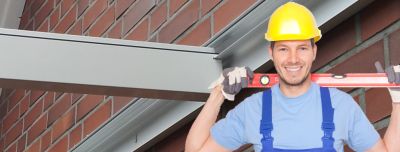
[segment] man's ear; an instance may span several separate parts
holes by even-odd
[[[313,50],[313,62],[316,58],[317,50],[317,45],[314,45]]]
[[[273,49],[272,51],[271,46],[268,47],[268,48],[271,60],[273,61],[273,51],[272,53]]]

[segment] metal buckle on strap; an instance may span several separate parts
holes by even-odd
[[[268,123],[264,123],[260,122],[260,133],[262,133],[262,131],[272,131],[273,130],[273,126],[272,122]]]
[[[330,130],[334,131],[335,129],[335,124],[332,122],[322,122],[322,124],[321,129],[324,130]]]

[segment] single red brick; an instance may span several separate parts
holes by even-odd
[[[348,73],[376,73],[375,62],[378,61],[381,63],[384,63],[384,58],[383,43],[382,39],[374,44],[354,55],[349,58],[326,72],[326,73],[330,73],[338,75],[342,75]],[[347,88],[343,89],[340,90],[347,92],[351,90],[353,88]]]
[[[25,27],[29,22],[29,15],[30,11],[28,10],[29,11],[25,11],[22,16],[20,21],[19,28],[20,29],[24,29]]]
[[[0,121],[2,121],[5,117],[7,114],[7,108],[8,102],[4,103],[4,104],[0,106]]]
[[[187,35],[177,43],[179,44],[186,45],[201,46],[208,40],[211,38],[211,20],[212,19],[208,18],[200,24]]]
[[[153,0],[149,0],[145,1],[141,0],[142,1],[139,1],[134,5],[132,9],[129,10],[126,14],[124,18],[124,24],[123,35],[127,35],[125,34],[140,21],[155,5],[155,1]]]
[[[9,108],[7,109],[12,109],[25,95],[25,90],[16,90],[9,98]]]
[[[202,5],[201,9],[202,7],[201,12],[202,16],[204,16],[206,14],[212,9],[219,3],[223,0],[202,0]]]
[[[125,106],[132,101],[133,101],[134,97],[123,97],[115,96],[113,99],[113,111],[114,115],[116,113]]]
[[[20,107],[20,111],[19,116],[22,116],[28,109],[30,105],[29,101],[30,97],[28,94],[27,96],[26,96],[21,100]]]
[[[111,117],[111,102],[109,101],[108,100],[106,104],[105,104],[90,116],[84,121],[84,137],[85,137],[92,132],[107,120]]]
[[[383,127],[385,128],[380,129],[377,131],[382,139],[383,139],[385,134],[387,130],[387,127]]]
[[[92,36],[99,37],[113,24],[115,20],[114,16],[115,12],[115,7],[110,7],[101,17],[92,27],[89,32],[89,35]]]
[[[68,9],[70,9],[73,4],[75,1],[76,0],[63,0],[61,4],[61,16],[62,16],[66,13]]]
[[[17,107],[15,108],[8,114],[4,120],[3,129],[2,133],[4,134],[4,133],[8,131],[13,124],[18,120],[19,114],[19,108]]]
[[[55,103],[54,107],[53,105],[49,111],[48,126],[49,126],[57,119],[68,110],[71,106],[71,96],[70,94],[66,94],[60,99],[59,99],[57,103]]]
[[[46,0],[34,0],[31,6],[30,13],[30,18],[32,18],[35,14],[45,1]]]
[[[55,100],[57,100],[63,93],[64,92],[55,92]]]
[[[84,94],[79,94],[76,93],[72,94],[72,102],[73,104],[79,100],[83,95]]]
[[[37,103],[35,102],[40,100],[38,100],[45,92],[46,91],[41,91],[31,90],[31,99],[30,97],[31,101],[30,99],[30,105],[33,105],[35,103]]]
[[[368,90],[365,92],[366,108],[366,114],[371,123],[373,123],[385,117],[390,115],[392,111],[392,100],[390,95],[387,89],[385,88],[376,88]]]
[[[170,16],[171,16],[180,8],[189,0],[171,0],[170,3]]]
[[[82,137],[82,125],[80,125],[74,129],[70,134],[69,149],[73,148],[73,147],[81,141]]]
[[[98,18],[103,11],[108,7],[108,3],[107,0],[99,0],[90,8],[89,9],[84,16],[83,29],[83,31],[87,31],[85,30],[91,25],[94,20]]]
[[[25,149],[26,143],[26,134],[25,134],[19,139],[18,143],[17,152],[20,152]]]
[[[49,32],[49,20],[46,19],[43,23],[37,30],[37,31],[44,32]]]
[[[88,8],[89,4],[89,0],[79,0],[78,3],[78,17],[80,17],[83,12]]]
[[[45,131],[47,124],[47,119],[48,115],[47,113],[43,115],[42,116],[37,122],[32,125],[32,126],[28,131],[27,145],[30,145],[34,139],[35,140],[43,131]],[[22,129],[22,126],[21,127]]]
[[[79,121],[82,118],[94,108],[104,100],[104,96],[102,95],[88,95],[85,97],[78,103],[77,108],[77,120],[75,121]]]
[[[33,25],[34,21],[32,19],[29,24],[28,24],[26,28],[25,26],[25,30],[32,31],[33,31]]]
[[[73,26],[69,32],[68,33],[68,34],[77,35],[82,35],[82,20],[78,20],[80,21],[77,21],[75,25],[73,25]]]
[[[43,100],[40,100],[28,113],[25,117],[24,122],[24,131],[29,127],[30,127],[33,122],[42,114]]]
[[[108,38],[121,39],[122,35],[122,22],[121,20],[109,31],[108,36]]]
[[[345,145],[344,148],[344,152],[356,152],[352,150],[349,146],[350,145]]]
[[[62,139],[56,143],[54,145],[48,152],[64,152],[68,151],[68,136],[64,136],[63,139]]]
[[[150,33],[152,33],[164,23],[167,19],[167,9],[168,11],[167,5],[167,1],[164,1],[151,15],[151,20]]]
[[[375,1],[364,8],[360,11],[361,29],[362,41],[363,41],[369,38],[395,21],[400,18],[400,1],[396,0],[387,0],[383,1]]]
[[[116,8],[117,6],[116,11],[115,18],[119,18],[119,17],[122,13],[126,11],[127,8],[133,4],[134,1],[135,3],[135,0],[117,0],[116,3]]]
[[[354,17],[351,17],[346,20],[335,27],[325,34],[323,36],[321,40],[316,43],[318,47],[317,48],[316,60],[312,63],[311,71],[314,71],[324,66],[334,59],[338,57],[349,50],[356,46],[355,20]]]
[[[41,140],[42,140],[41,143],[41,150],[42,152],[44,151],[50,146],[51,142],[51,138],[52,130],[50,130],[46,133],[45,133]]]
[[[195,0],[187,7],[167,24],[159,33],[158,41],[162,43],[170,43],[174,40],[193,24],[198,21],[199,15],[199,0]]]
[[[60,19],[60,10],[61,10],[59,6],[53,13],[50,18],[50,30],[52,30],[59,21]]]
[[[54,100],[54,92],[47,92],[47,93],[44,98],[44,107],[43,111],[47,110],[47,108],[51,107],[49,106],[53,104]]]
[[[23,123],[24,122],[20,121],[12,128],[11,129],[5,136],[5,147],[9,146],[11,142],[12,142],[20,136],[22,132],[22,127]]]
[[[400,57],[399,59],[400,53],[400,29],[398,29],[398,30],[390,34],[388,38],[389,40],[390,59],[391,65],[396,65],[400,64]]]
[[[59,138],[62,134],[75,124],[75,108],[73,108],[65,115],[60,119],[56,123],[53,128],[52,141],[53,142]]]
[[[35,18],[35,22],[34,29],[37,29],[42,22],[47,18],[52,10],[53,10],[54,6],[54,1],[50,0],[51,1],[46,1],[46,3],[44,5],[39,11],[36,15]]]
[[[16,152],[17,148],[16,143],[13,144],[13,145],[8,148],[5,152]]]
[[[56,27],[55,26],[54,32],[57,33],[65,33],[70,26],[75,22],[76,18],[76,6],[73,6],[73,7],[64,17]]]
[[[146,20],[142,22],[139,26],[130,33],[125,39],[130,40],[143,41],[147,39],[148,35],[148,19],[146,19]]]
[[[36,140],[35,143],[34,143],[29,147],[26,148],[28,149],[24,152],[40,152],[40,140]]]
[[[220,31],[235,19],[253,5],[258,0],[245,0],[247,1],[239,0],[229,0],[224,4],[217,10],[214,13],[214,34],[218,33]]]

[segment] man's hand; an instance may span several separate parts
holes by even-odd
[[[386,73],[387,77],[388,75],[388,80],[390,83],[394,83],[397,85],[399,85],[400,83],[400,65],[388,67],[388,68],[384,70],[378,60],[375,64],[375,65],[377,69],[378,73]],[[391,96],[394,103],[399,103],[400,105],[400,88],[389,88],[389,92]]]
[[[219,85],[220,83],[222,92],[226,99],[232,101],[234,100],[234,96],[243,88],[247,87],[248,83],[247,76],[249,76],[250,84],[252,84],[252,80],[254,79],[254,74],[252,70],[246,66],[240,68],[236,67],[224,69],[219,79],[215,80],[209,87],[209,89],[213,88],[218,85]]]

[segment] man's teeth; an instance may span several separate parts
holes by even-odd
[[[286,68],[287,70],[292,71],[292,72],[297,71],[301,69],[301,67],[297,68]]]

